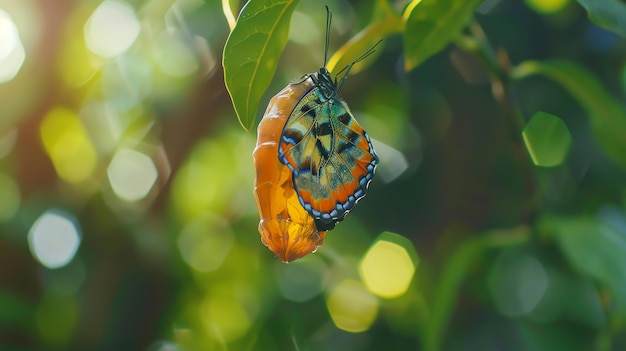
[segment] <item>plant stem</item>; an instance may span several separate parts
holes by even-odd
[[[522,136],[522,132],[525,125],[525,120],[518,106],[513,90],[512,67],[506,51],[502,49],[497,51],[491,46],[485,33],[480,25],[475,20],[470,26],[471,36],[464,36],[455,42],[462,49],[476,56],[482,63],[489,76],[493,96],[500,109],[500,113],[506,124],[511,140],[514,145],[514,153],[523,174],[525,191],[529,196],[525,214],[524,215],[528,224],[534,222],[541,198],[537,183],[537,176],[531,159],[526,149]]]

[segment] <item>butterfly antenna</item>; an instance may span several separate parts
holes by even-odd
[[[362,61],[372,54],[376,51],[375,48],[382,42],[382,38],[363,54],[358,58],[350,64],[346,66],[339,71],[335,77],[339,76],[342,72],[346,71],[337,85],[338,86],[337,91],[339,91],[347,78],[350,71],[355,64]]]
[[[332,14],[328,7],[329,6],[325,6],[327,13],[326,34],[325,45],[324,58],[323,67],[326,67],[328,56],[330,38],[330,34],[332,18]]]

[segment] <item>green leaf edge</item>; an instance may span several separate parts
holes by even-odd
[[[431,302],[432,308],[430,317],[425,325],[421,339],[422,349],[426,351],[441,351],[445,338],[445,333],[452,316],[460,292],[460,287],[470,273],[472,267],[490,250],[521,246],[527,244],[530,238],[530,230],[526,225],[502,230],[494,230],[482,233],[461,243],[448,258],[442,272],[440,273]]]
[[[623,37],[626,37],[626,4],[620,2],[615,0],[605,0],[601,1],[593,0],[577,0],[580,5],[587,11],[592,22],[593,22],[599,26],[615,33]]]
[[[443,20],[440,18],[434,22],[434,28],[418,40],[415,46],[411,40],[415,34],[420,34],[411,30],[411,26],[418,16],[424,16],[423,10],[431,8],[435,6],[445,6],[442,0],[415,0],[406,7],[403,17],[405,24],[405,31],[403,40],[405,49],[405,71],[410,71],[443,49],[460,34],[461,30],[469,24],[473,17],[474,10],[483,0],[448,0],[448,7]],[[434,17],[426,15],[428,17]]]

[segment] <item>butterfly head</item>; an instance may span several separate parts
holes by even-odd
[[[337,81],[333,80],[329,71],[325,67],[321,67],[318,72],[311,74],[311,77],[316,86],[320,89],[321,93],[329,100],[335,98],[338,93]]]

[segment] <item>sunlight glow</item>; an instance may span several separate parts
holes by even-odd
[[[350,332],[361,332],[369,329],[376,318],[378,312],[379,304],[379,300],[365,288],[362,283],[352,280],[345,280],[333,289],[327,300],[327,307],[333,321],[339,329]]]
[[[368,290],[377,295],[384,298],[394,298],[403,295],[407,290],[415,272],[416,268],[416,264],[407,250],[407,247],[412,249],[412,243],[405,238],[395,234],[386,232],[382,234],[366,253],[359,264],[359,272]]]
[[[176,344],[172,342],[166,341],[159,341],[153,345],[149,348],[150,350],[159,351],[178,351],[180,350]]]
[[[36,259],[43,265],[51,269],[59,268],[68,264],[74,257],[81,241],[79,231],[74,219],[70,214],[56,210],[49,210],[40,216],[33,225],[28,234],[28,241],[31,252]]]
[[[64,108],[57,107],[50,110],[46,115],[40,126],[40,134],[44,147],[50,158],[59,177],[64,180],[71,183],[78,183],[88,180],[96,166],[97,160],[97,156],[85,129],[75,112]]]
[[[100,4],[86,23],[84,32],[87,45],[92,52],[101,57],[108,59],[113,58],[123,53],[130,48],[137,38],[140,32],[141,27],[134,10],[130,5],[124,2],[111,0],[106,0]]]
[[[102,70],[100,84],[103,97],[106,103],[118,111],[128,111],[139,106],[150,93],[152,85],[152,79],[151,74],[153,69],[150,63],[140,57],[134,55],[129,53],[106,65]],[[121,122],[128,125],[133,124],[129,118],[121,118],[127,123]]]
[[[0,61],[8,57],[15,49],[20,43],[19,34],[17,28],[9,15],[4,11],[0,9]]]
[[[231,297],[215,297],[211,296],[206,298],[201,309],[200,315],[203,319],[206,328],[210,334],[218,333],[218,337],[222,338],[226,341],[236,340],[245,334],[251,326],[251,317],[240,302]]]
[[[72,88],[79,87],[87,83],[96,76],[99,70],[105,62],[91,52],[87,46],[84,33],[77,29],[85,27],[85,18],[92,7],[89,5],[85,4],[79,7],[63,20],[63,33],[60,40],[59,54],[56,58],[57,64],[57,70],[60,77],[67,86]]]
[[[254,172],[248,172],[251,165],[247,159],[239,157],[246,150],[253,148],[254,140],[249,134],[226,132],[220,138],[206,139],[197,143],[187,160],[180,168],[172,181],[172,200],[175,212],[183,222],[202,216],[208,212],[229,216],[239,216],[253,209],[253,200],[244,184],[251,184]]]
[[[107,170],[108,178],[114,193],[120,198],[126,201],[131,202],[140,200],[146,197],[156,182],[158,174],[156,167],[152,159],[146,155],[135,150],[125,148],[119,150],[112,159]]]
[[[550,14],[558,12],[564,9],[570,2],[570,0],[525,0],[526,4],[531,8],[537,12],[543,14]]]
[[[208,272],[213,271],[220,267],[224,260],[231,250],[234,242],[234,236],[227,222],[216,216],[208,215],[203,218],[196,219],[187,224],[179,236],[177,242],[181,255],[188,265],[200,272]]]
[[[157,57],[157,63],[159,68],[165,73],[173,77],[184,77],[195,73],[200,67],[191,43],[187,42],[180,31],[171,30],[167,30],[162,32],[158,38]]]
[[[0,9],[0,83],[8,82],[14,78],[20,70],[25,59],[25,51],[21,41],[17,27],[7,12]]]

